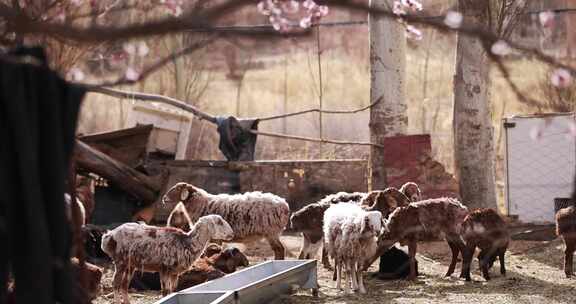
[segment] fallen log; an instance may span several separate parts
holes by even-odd
[[[141,200],[146,205],[152,204],[158,197],[163,185],[163,178],[154,178],[146,175],[135,170],[121,162],[116,160],[81,141],[77,139],[74,154],[78,167],[96,174],[110,181],[117,187],[123,190]]]

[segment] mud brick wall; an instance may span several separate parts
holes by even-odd
[[[447,172],[442,164],[434,160],[431,156],[431,140],[429,135],[415,135],[391,137],[385,140],[385,157],[387,164],[387,179],[389,186],[399,187],[404,183],[410,181],[416,182],[422,190],[423,198],[433,198],[445,196],[459,198],[458,182],[451,174]]]
[[[327,160],[325,161],[266,161],[244,162],[208,161],[167,161],[159,162],[149,165],[152,167],[168,169],[169,173],[168,188],[178,182],[187,182],[200,187],[212,193],[239,193],[251,191],[257,191],[270,192],[286,198],[290,205],[291,210],[296,210],[305,205],[316,201],[329,194],[341,191],[368,191],[368,170],[366,160]],[[165,206],[157,203],[156,219],[160,221],[165,220],[173,206]]]

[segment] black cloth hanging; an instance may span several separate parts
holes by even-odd
[[[13,272],[16,287],[15,292],[16,303],[76,303],[71,287],[73,283],[70,267],[71,228],[65,214],[64,187],[68,171],[80,103],[85,94],[85,89],[70,85],[47,67],[45,61],[41,64],[23,64],[17,55],[34,55],[40,49],[34,48],[0,58],[0,193],[0,304],[5,302],[6,283],[8,268]],[[35,60],[41,62],[46,58],[41,50]]]
[[[250,132],[250,130],[257,130],[258,126],[259,120],[255,119],[245,119],[239,120],[232,116],[228,117],[217,117],[217,130],[220,136],[219,148],[228,161],[254,161],[255,147],[257,139],[257,135]]]

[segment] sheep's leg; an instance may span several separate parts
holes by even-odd
[[[361,264],[359,262],[357,265],[356,263],[356,268],[355,270],[359,285],[359,291],[361,294],[365,294],[366,292],[366,290],[363,281],[362,270],[359,268],[361,268]]]
[[[118,304],[122,303],[121,296],[122,291],[123,293],[122,287],[122,283],[124,275],[125,277],[126,268],[123,264],[117,263],[115,263],[115,272],[113,276],[113,281],[114,303]]]
[[[169,275],[165,273],[161,272],[160,275],[161,286],[162,296],[165,296],[169,294],[168,290],[169,291],[171,287],[170,284]]]
[[[341,261],[337,258],[335,260],[336,282],[336,287],[339,291],[341,288],[342,270],[342,265]]]
[[[415,258],[417,247],[417,243],[415,240],[411,240],[408,245],[409,247],[409,253],[410,269],[410,273],[407,279],[410,280],[414,280],[416,277],[416,258]]]
[[[350,292],[350,288],[354,289],[354,284],[350,267],[350,265],[347,261],[346,263],[345,261],[344,266],[346,278],[344,286],[344,291],[345,293],[349,293]]]
[[[283,245],[279,239],[279,235],[273,236],[266,238],[269,243],[271,247],[274,252],[275,260],[284,260],[285,254],[285,249]]]
[[[309,259],[309,253],[308,251],[310,246],[310,242],[309,238],[302,234],[302,240],[303,238],[301,249],[299,254],[298,259]]]
[[[505,262],[505,257],[506,247],[502,247],[499,249],[498,256],[498,257],[500,265],[500,271],[501,275],[505,276],[506,275]]]
[[[447,242],[451,250],[452,254],[452,259],[447,272],[445,276],[448,277],[452,275],[455,270],[456,264],[457,264],[458,256],[463,246],[458,242],[451,239],[447,239]]]
[[[351,262],[348,262],[349,276],[350,274],[351,280],[351,287],[353,292],[354,292],[358,291],[359,287],[358,280],[356,273],[356,270],[355,263]]]
[[[125,304],[129,304],[129,298],[128,294],[129,286],[134,274],[135,270],[136,269],[128,267],[123,278],[122,286],[123,292],[123,300]]]
[[[463,278],[467,280],[465,281],[471,281],[470,270],[470,268],[474,252],[476,246],[474,245],[468,245],[463,249],[462,253],[462,257],[463,259],[461,273],[460,278]]]
[[[576,248],[576,240],[566,240],[565,238],[565,244],[566,246],[565,251],[564,268],[567,279],[573,275],[573,255]]]
[[[322,263],[325,269],[332,270],[332,267],[331,267],[328,255],[327,250],[326,250],[324,245],[322,245],[322,253],[321,251],[322,259]]]

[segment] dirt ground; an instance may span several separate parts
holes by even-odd
[[[503,303],[574,303],[576,299],[576,279],[566,279],[562,270],[563,256],[563,245],[560,239],[548,242],[536,241],[513,241],[506,256],[507,277],[500,276],[498,261],[492,271],[492,281],[485,282],[477,270],[477,261],[473,265],[473,282],[466,282],[458,278],[459,266],[452,278],[444,278],[443,276],[447,269],[450,257],[449,249],[445,242],[436,241],[419,244],[418,251],[419,270],[420,274],[416,281],[382,281],[370,278],[369,273],[364,276],[368,293],[364,295],[347,294],[334,288],[334,283],[331,279],[331,273],[319,265],[318,272],[320,288],[319,298],[312,297],[310,290],[300,290],[293,294],[281,298],[280,303],[291,304],[322,303],[331,304],[349,303],[353,304],[384,303],[464,303],[468,304]],[[241,244],[233,244],[241,249],[249,258],[252,265],[271,258],[273,254],[265,242],[257,242],[247,247]],[[100,304],[112,302],[111,278],[114,268],[108,268],[104,277],[102,295],[93,303]],[[158,292],[130,292],[131,303],[137,304],[153,303],[161,298]],[[300,245],[300,236],[296,234],[287,234],[281,239],[288,250],[288,258],[296,258]],[[377,262],[371,267],[370,271],[377,271]]]

